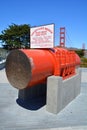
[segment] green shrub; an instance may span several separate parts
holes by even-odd
[[[87,58],[83,57],[81,59],[81,67],[87,67]]]

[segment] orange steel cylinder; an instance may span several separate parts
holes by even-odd
[[[53,75],[54,69],[54,63],[53,65],[54,60],[52,54],[47,50],[39,50],[35,49],[34,51],[34,49],[30,50],[20,49],[22,50],[15,50],[10,53],[7,58],[6,63],[6,71],[7,77],[12,86],[17,87],[15,88],[21,89],[26,88],[28,86],[32,86],[36,84],[44,82],[48,76]]]
[[[67,49],[59,48],[54,48],[52,49],[27,49],[13,50],[8,56],[6,62],[6,74],[8,79],[12,86],[13,86],[18,89],[24,89],[24,88],[33,86],[40,83],[45,83],[47,79],[47,77],[52,75],[65,77],[69,77],[75,74],[75,67],[80,64],[80,59],[77,54],[71,51],[65,50]]]

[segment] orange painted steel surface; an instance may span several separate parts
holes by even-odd
[[[54,48],[52,49],[32,49],[28,50],[28,49],[15,50],[10,53],[7,58],[6,63],[6,74],[8,79],[12,86],[13,86],[19,89],[23,89],[24,88],[33,86],[40,83],[45,83],[47,79],[47,77],[53,75],[58,76],[62,76],[63,78],[64,79],[69,77],[75,74],[75,69],[79,64],[80,66],[80,59],[78,55],[75,52],[71,51],[61,48]]]

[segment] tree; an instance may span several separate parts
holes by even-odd
[[[76,53],[81,57],[85,56],[84,55],[84,50],[80,49],[76,50]]]
[[[25,24],[21,25],[14,24],[10,25],[9,24],[8,28],[7,28],[1,32],[0,36],[0,40],[1,40],[3,44],[4,42],[3,46],[8,49],[11,48],[9,49],[18,48],[29,48],[30,44],[30,25]]]

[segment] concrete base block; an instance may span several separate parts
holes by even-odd
[[[62,79],[62,77],[56,76],[52,76],[48,77],[47,82],[47,98],[46,105],[47,103],[46,107],[47,111],[51,112],[52,113],[57,114],[59,112],[68,104],[80,93],[81,79],[81,73],[80,69],[78,69],[77,74],[65,80]]]

